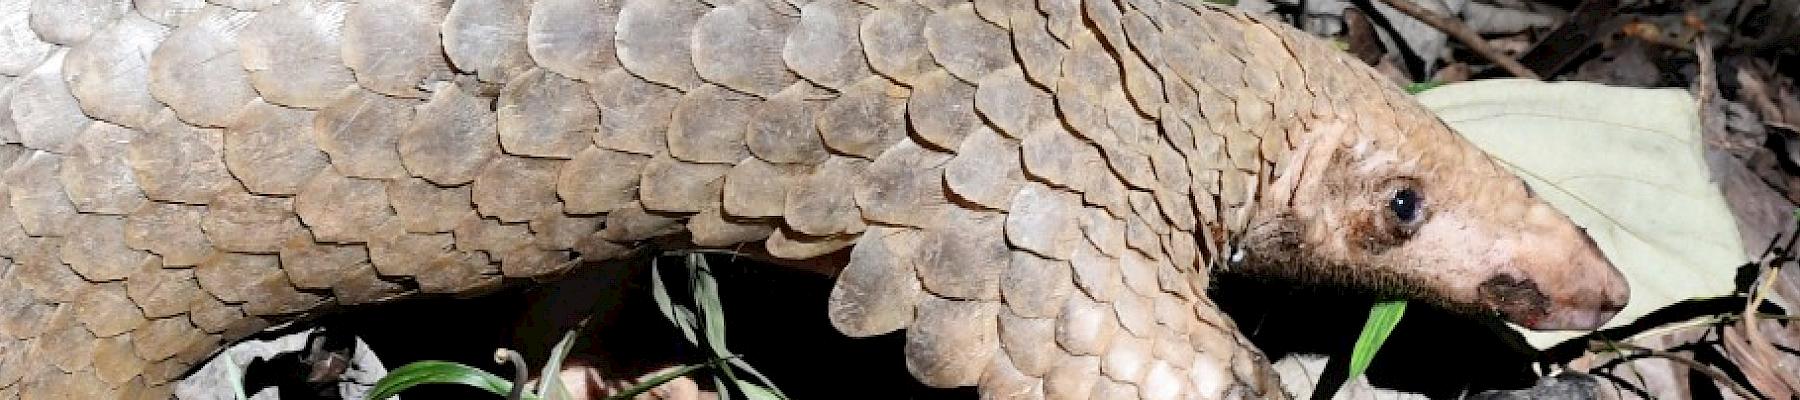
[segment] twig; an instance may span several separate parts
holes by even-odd
[[[1787,390],[1800,390],[1800,383],[1796,382],[1794,377],[1785,374],[1784,362],[1775,348],[1763,335],[1757,324],[1760,313],[1756,312],[1757,306],[1761,304],[1767,293],[1773,289],[1773,283],[1777,279],[1781,264],[1788,261],[1786,256],[1778,255],[1772,258],[1764,258],[1765,267],[1759,273],[1758,284],[1752,286],[1749,300],[1746,304],[1740,322],[1748,343],[1754,350],[1746,352],[1746,356],[1752,359],[1760,367],[1769,369],[1780,384],[1787,386]]]
[[[1714,103],[1713,99],[1718,92],[1716,60],[1713,55],[1713,50],[1706,32],[1702,31],[1693,38],[1693,47],[1698,65],[1697,82],[1698,80],[1697,99],[1700,118],[1703,126],[1707,126],[1708,112],[1710,106]]]
[[[1449,35],[1465,45],[1478,54],[1518,77],[1539,80],[1543,79],[1538,74],[1525,67],[1517,61],[1490,46],[1476,33],[1460,21],[1445,17],[1419,7],[1408,0],[1381,0],[1386,4]]]
[[[1650,357],[1661,358],[1676,362],[1701,373],[1718,382],[1725,385],[1740,397],[1747,399],[1758,399],[1763,397],[1738,384],[1722,371],[1717,368],[1678,354],[1648,348],[1625,342],[1608,342],[1608,346],[1613,346],[1619,349],[1640,352],[1639,357]]]

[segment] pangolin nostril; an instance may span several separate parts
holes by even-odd
[[[1501,274],[1487,279],[1478,288],[1481,300],[1484,304],[1501,313],[1514,322],[1524,322],[1538,319],[1548,314],[1550,301],[1532,280],[1526,279],[1522,280],[1509,275]]]

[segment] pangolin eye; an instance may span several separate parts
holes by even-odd
[[[1388,206],[1398,221],[1407,224],[1415,223],[1420,216],[1421,200],[1418,193],[1410,188],[1403,188],[1396,191],[1389,202]]]

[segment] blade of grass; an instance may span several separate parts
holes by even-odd
[[[1410,83],[1404,86],[1403,89],[1409,94],[1417,94],[1430,89],[1440,86],[1445,83],[1441,81],[1431,80],[1429,81]]]
[[[708,367],[714,366],[717,361],[707,363],[687,365],[678,368],[655,376],[614,395],[607,397],[606,400],[619,400],[632,399],[639,395],[662,385],[670,381]]]
[[[444,361],[419,361],[399,367],[376,382],[368,393],[367,398],[374,400],[386,399],[415,386],[426,384],[459,384],[474,387],[505,397],[512,391],[513,383],[486,371],[463,364]]]
[[[717,394],[717,399],[723,400],[727,400],[731,399],[731,390],[725,383],[728,378],[724,378],[719,374],[713,374],[712,378],[714,383]],[[727,375],[730,368],[721,368],[721,371],[725,371]]]
[[[695,319],[691,312],[682,306],[674,304],[660,273],[658,259],[653,258],[651,262],[652,296],[662,314],[673,324],[677,327],[688,341],[698,347],[699,343],[695,330]]]
[[[1349,367],[1349,373],[1345,382],[1353,381],[1365,371],[1380,348],[1403,316],[1407,305],[1405,300],[1377,302],[1371,309],[1369,316],[1354,346]]]
[[[780,390],[778,386],[775,385],[773,381],[750,365],[749,363],[738,358],[733,358],[728,360],[731,366],[744,370],[749,373],[769,389],[779,398],[786,399],[785,393]]]
[[[704,334],[708,345],[718,357],[722,357],[732,354],[725,348],[725,324],[724,313],[718,290],[718,284],[710,266],[705,259],[704,255],[695,253],[687,255],[687,260],[690,271],[694,289],[695,302],[700,308]]]
[[[571,350],[577,334],[582,329],[578,328],[568,330],[553,348],[549,358],[540,373],[539,386],[535,392],[551,400],[567,400],[572,398],[561,381],[560,372],[568,354]]]
[[[752,400],[784,400],[785,397],[771,391],[756,384],[740,380],[735,382],[739,389],[745,394],[745,398]]]

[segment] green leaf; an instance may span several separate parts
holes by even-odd
[[[1410,83],[1404,86],[1404,90],[1409,94],[1417,94],[1443,85],[1445,82],[1432,80],[1433,81],[1418,82]]]
[[[752,400],[785,400],[785,397],[753,383],[739,380],[735,382],[739,389],[744,392],[745,398]]]
[[[1354,380],[1364,372],[1370,364],[1378,351],[1405,313],[1407,302],[1403,300],[1377,302],[1372,308],[1368,318],[1355,344],[1351,357],[1347,381]]]
[[[618,400],[633,399],[638,395],[655,388],[675,379],[689,374],[701,369],[712,366],[716,363],[699,364],[687,365],[655,376],[612,396],[607,397],[608,400]]]
[[[660,273],[658,259],[653,258],[651,262],[652,295],[655,302],[662,313],[684,336],[690,343],[698,346],[699,342],[695,332],[695,319],[692,313],[683,306],[674,304]]]
[[[774,395],[782,399],[787,398],[783,392],[775,385],[773,381],[750,365],[749,363],[739,358],[732,358],[728,360],[731,366],[744,370],[759,380],[763,385],[767,385],[769,390],[773,391]]]
[[[727,378],[721,377],[720,374],[714,374],[712,378],[714,382],[714,387],[717,394],[717,399],[726,400],[731,399],[731,391],[725,383]],[[729,368],[721,368],[721,371],[725,371],[728,376],[729,373]]]
[[[426,384],[459,384],[478,388],[504,397],[510,394],[513,383],[491,373],[459,363],[432,360],[416,362],[399,367],[377,381],[366,397],[373,400],[386,399],[415,386]]]
[[[718,283],[713,275],[710,266],[706,261],[704,255],[695,253],[687,255],[688,265],[692,274],[694,289],[695,302],[699,306],[703,323],[702,327],[708,345],[718,357],[726,357],[732,354],[725,347],[725,323],[723,307],[719,297]]]
[[[577,334],[582,329],[578,328],[567,330],[562,338],[553,348],[549,358],[540,373],[539,387],[537,389],[538,394],[551,400],[567,400],[572,398],[561,381],[560,374],[567,355],[571,350]]]

